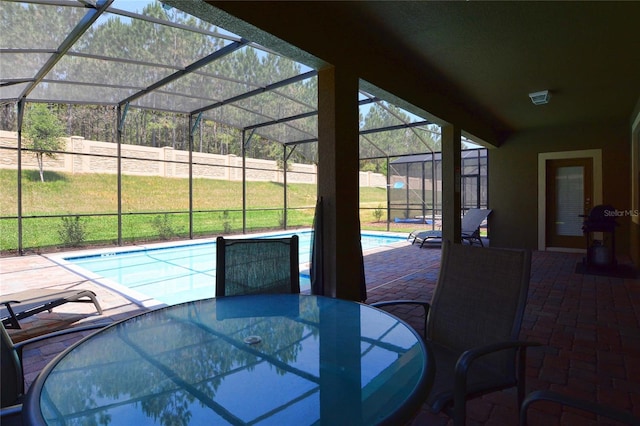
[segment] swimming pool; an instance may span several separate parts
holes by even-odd
[[[215,239],[196,243],[192,241],[122,249],[117,251],[105,250],[78,255],[65,256],[58,260],[73,271],[103,285],[115,290],[138,303],[148,307],[164,304],[169,305],[215,296],[216,254]],[[309,290],[310,282],[308,271],[311,248],[311,231],[294,232],[299,236],[299,255],[301,275],[300,282],[302,292]],[[406,241],[406,236],[395,234],[366,232],[361,235],[363,251],[390,247]],[[266,238],[293,235],[293,233],[273,233],[259,236]]]

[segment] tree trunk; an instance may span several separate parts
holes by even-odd
[[[43,167],[44,167],[43,160],[43,155],[42,153],[38,153],[36,154],[39,170],[39,171],[41,182],[44,182],[44,178]]]

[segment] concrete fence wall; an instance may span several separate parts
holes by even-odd
[[[87,140],[78,136],[65,138],[65,154],[59,154],[54,158],[44,156],[44,170],[74,174],[79,173],[117,173],[117,144],[105,142]],[[189,152],[166,147],[160,148],[132,145],[121,145],[122,174],[148,176],[157,176],[177,178],[189,178]],[[192,156],[193,166],[193,177],[237,181],[242,181],[242,158],[234,155],[207,154],[194,152]],[[246,157],[247,180],[256,181],[269,181],[283,183],[284,173],[274,161]],[[9,169],[17,169],[17,132],[0,131],[0,146],[14,149],[0,149],[0,168]],[[315,184],[317,177],[317,165],[290,163],[286,178],[288,183],[304,183]],[[371,187],[386,187],[386,179],[384,175],[370,172],[360,172],[360,186]],[[22,169],[38,169],[36,157],[29,152],[22,156]]]

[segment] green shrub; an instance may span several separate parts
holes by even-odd
[[[230,234],[232,230],[232,227],[229,218],[229,212],[230,211],[226,210],[222,213],[223,225],[223,232],[226,234]]]
[[[379,222],[381,219],[384,213],[383,214],[383,209],[381,205],[379,204],[377,208],[373,211],[373,215],[375,219],[376,222]]]
[[[168,240],[176,236],[177,233],[168,214],[165,213],[164,215],[159,215],[154,217],[152,221],[152,226],[156,231],[159,238],[163,240]]]
[[[78,215],[74,217],[61,217],[62,221],[58,230],[58,234],[65,246],[74,247],[80,247],[85,240],[86,236],[85,225]]]

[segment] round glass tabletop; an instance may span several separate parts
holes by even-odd
[[[408,420],[426,398],[432,379],[432,362],[429,352],[418,334],[402,321],[383,311],[363,304],[331,298],[299,295],[260,295],[231,297],[190,302],[149,312],[115,324],[74,345],[44,369],[29,391],[25,405],[28,424],[135,424],[139,425],[244,424],[300,425],[305,424],[357,425],[390,424]]]

